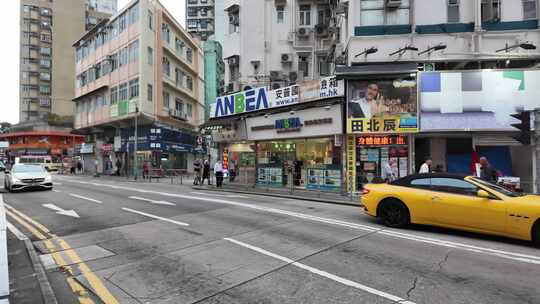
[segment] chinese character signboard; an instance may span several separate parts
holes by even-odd
[[[299,85],[294,85],[292,86],[286,87],[274,90],[270,92],[270,96],[272,103],[273,107],[285,106],[298,103],[299,101]]]
[[[330,77],[326,77],[319,80],[308,81],[303,83],[300,89],[301,102],[306,102],[329,98],[338,97],[344,96],[344,80],[337,80],[335,76]]]
[[[357,138],[357,143],[355,143],[359,146],[382,146],[407,145],[407,136],[390,136],[361,136]]]
[[[348,86],[348,101],[347,112],[348,118],[347,133],[397,133],[418,132],[417,103],[417,88],[415,79],[394,79],[396,80],[356,81],[349,81]]]
[[[347,180],[349,192],[356,192],[356,154],[355,135],[348,135],[347,138]]]

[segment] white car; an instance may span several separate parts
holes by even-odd
[[[4,188],[10,192],[17,190],[32,189],[41,189],[52,190],[53,186],[52,177],[42,166],[37,164],[33,165],[27,164],[15,164],[10,171],[6,171],[4,181]]]

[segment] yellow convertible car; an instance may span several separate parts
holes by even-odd
[[[403,227],[410,223],[424,224],[504,236],[526,240],[531,240],[540,246],[540,196],[513,192],[494,184],[482,180],[475,177],[435,173],[413,175],[405,177],[388,184],[366,184],[363,190],[362,201],[367,214],[380,218],[384,224],[390,227]]]

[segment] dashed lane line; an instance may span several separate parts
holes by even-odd
[[[154,215],[140,211],[128,208],[122,208],[122,210],[133,213],[137,214],[151,218],[171,223],[182,226],[189,226],[189,224],[177,221],[167,218]]]
[[[79,195],[71,193],[69,195],[73,197],[74,197],[85,200],[93,202],[98,204],[102,204],[104,202],[95,199]]]

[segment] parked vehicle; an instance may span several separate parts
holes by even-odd
[[[59,171],[62,167],[62,162],[60,161],[56,161],[50,156],[35,156],[31,155],[33,156],[21,156],[17,158],[16,159],[16,163],[27,164],[39,164],[43,166],[47,171]]]
[[[474,232],[498,235],[526,240],[531,240],[540,246],[540,196],[514,192],[500,186],[475,177],[434,173],[412,175],[397,180],[389,184],[368,184],[363,188],[362,203],[367,214],[380,218],[384,224],[390,227],[403,227],[410,223],[424,224],[452,228]]]
[[[4,182],[4,188],[11,192],[17,190],[32,189],[39,188],[49,190],[53,190],[53,183],[51,175],[39,164],[19,164],[14,165],[10,171],[6,171]]]

